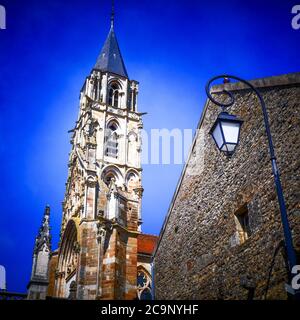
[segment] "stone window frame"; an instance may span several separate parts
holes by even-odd
[[[104,143],[105,147],[105,156],[111,158],[118,159],[119,153],[119,133],[118,135],[119,129],[119,125],[117,121],[113,120],[112,120],[107,124],[106,129],[106,134]],[[111,152],[108,151],[111,150]]]
[[[107,165],[107,166],[103,168],[101,175],[101,179],[108,187],[110,183],[112,178],[114,178],[115,182],[115,184],[119,187],[123,186],[124,182],[124,178],[122,173],[119,168],[115,165]]]
[[[119,107],[120,93],[121,86],[120,85],[117,81],[113,81],[109,84],[108,93],[108,105],[112,106],[113,107],[117,108]]]
[[[245,243],[249,238],[252,234],[250,226],[250,220],[249,213],[248,204],[244,204],[244,205],[240,207],[236,212],[235,210],[234,217],[235,221],[236,231],[240,245]]]
[[[65,297],[69,294],[66,290],[66,286],[68,279],[70,279],[69,275],[77,274],[78,267],[78,263],[80,252],[80,248],[78,234],[78,232],[75,221],[71,219],[68,223],[62,237],[60,251],[58,260],[58,264],[57,271],[61,276],[60,281],[58,278],[57,281],[58,281],[56,287],[57,293],[56,293],[58,297]]]
[[[152,298],[151,281],[151,277],[148,271],[142,266],[138,266],[137,271],[137,297],[140,301],[143,294],[143,293],[148,292]],[[138,277],[139,277],[141,273],[143,273],[146,280],[143,286],[140,286],[138,283]]]
[[[137,188],[140,184],[140,179],[141,179],[139,174],[136,170],[132,169],[130,169],[126,172],[125,179],[125,184],[128,189],[129,186],[131,181],[132,181],[131,179],[133,178],[136,184],[136,186]]]

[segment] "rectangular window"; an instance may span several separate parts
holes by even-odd
[[[239,209],[235,214],[235,218],[238,236],[239,236],[239,240],[240,244],[242,244],[249,238],[251,234],[251,230],[250,228],[248,210],[247,205],[245,205]]]

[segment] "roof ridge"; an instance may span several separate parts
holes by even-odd
[[[147,236],[158,237],[160,236],[152,234],[146,233],[142,233],[137,236]]]

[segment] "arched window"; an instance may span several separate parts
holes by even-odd
[[[114,172],[109,172],[109,173],[105,175],[104,180],[105,183],[108,187],[111,183],[111,182],[113,178],[116,182],[116,178],[114,174],[112,173]]]
[[[118,128],[116,124],[114,123],[110,123],[112,124],[109,124],[106,130],[105,145],[105,155],[110,157],[117,158],[118,156],[118,137],[117,130]]]
[[[119,95],[119,86],[115,83],[114,83],[110,86],[109,91],[109,95],[108,104],[114,107],[118,107]]]
[[[152,300],[152,295],[150,289],[146,288],[148,289],[143,290],[140,297],[140,300]]]
[[[151,283],[150,278],[146,272],[141,268],[138,270],[137,279],[137,289],[138,299],[141,300],[152,300],[151,287]]]
[[[123,186],[124,182],[124,179],[121,172],[120,172],[119,168],[113,165],[111,165],[104,168],[101,175],[101,180],[108,186],[111,184],[112,180],[113,178],[117,187],[122,186]]]
[[[70,220],[67,225],[63,235],[60,250],[58,261],[58,273],[61,274],[61,277],[56,288],[56,295],[60,297],[68,298],[70,292],[69,291],[70,284],[74,281],[76,282],[77,273],[76,273],[78,266],[78,260],[80,252],[80,245],[77,238],[77,229],[75,224],[73,220]]]
[[[140,182],[139,177],[136,173],[131,171],[131,172],[128,173],[125,180],[128,191],[132,191],[134,189],[139,187],[140,186]]]

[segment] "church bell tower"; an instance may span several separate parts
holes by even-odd
[[[62,298],[77,299],[135,299],[137,294],[136,286],[137,278],[137,239],[141,231],[141,202],[143,190],[141,180],[141,130],[143,125],[137,102],[139,83],[129,78],[116,37],[114,25],[114,11],[112,13],[110,30],[96,63],[85,81],[80,93],[79,115],[74,128],[70,131],[72,148],[69,157],[68,176],[63,204],[63,215],[61,229],[61,237],[58,253],[58,262],[55,274],[55,295]]]

